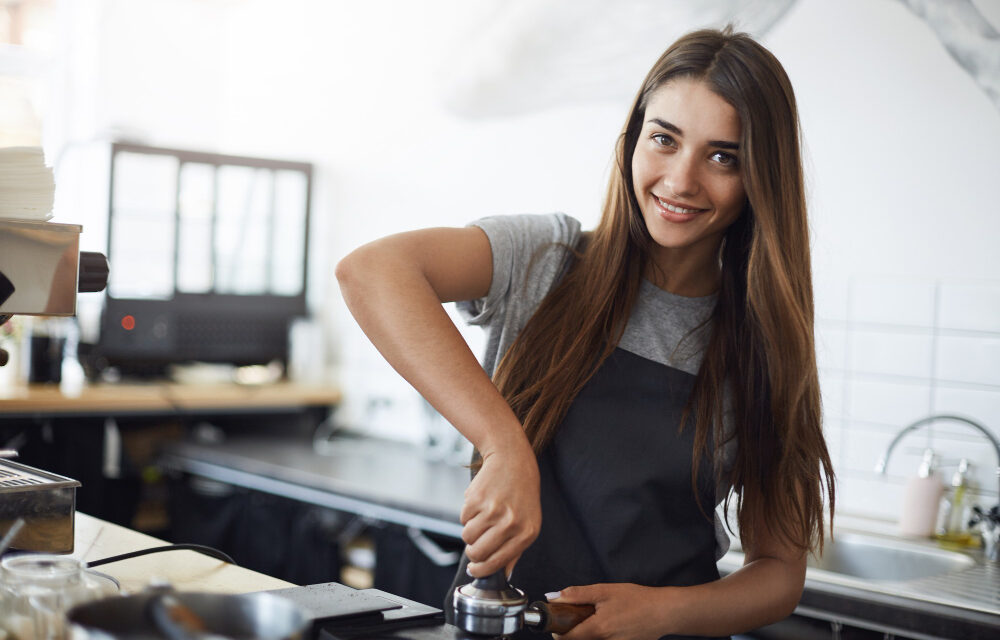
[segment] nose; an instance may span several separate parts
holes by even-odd
[[[677,154],[672,157],[664,176],[664,183],[673,195],[681,198],[696,195],[700,189],[695,161],[692,156],[685,154]]]

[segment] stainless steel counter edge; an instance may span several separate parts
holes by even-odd
[[[355,514],[365,518],[407,526],[460,539],[462,528],[461,524],[366,500],[330,492],[324,489],[318,489],[220,465],[167,454],[161,460],[165,467],[187,472],[208,479],[284,497],[306,503]]]
[[[984,602],[939,595],[903,582],[869,580],[850,577],[814,568],[807,567],[803,601],[810,592],[824,596],[861,600],[898,609],[910,610],[950,618],[959,618],[1000,628],[1000,607],[990,606]],[[981,563],[965,572],[973,572],[984,594],[996,594],[996,585],[1000,583],[1000,568],[987,563]],[[729,551],[719,562],[720,571],[724,574],[734,571],[743,565],[744,554],[738,551]],[[826,613],[813,607],[801,605],[797,611],[806,616],[852,623],[848,616]]]
[[[459,517],[464,492],[469,480],[469,470],[457,465],[425,460],[416,446],[370,438],[344,437],[335,439],[334,453],[325,455],[315,452],[310,444],[299,441],[257,437],[236,439],[220,444],[177,443],[169,446],[160,457],[164,467],[231,484],[385,521],[457,538],[461,536]]]

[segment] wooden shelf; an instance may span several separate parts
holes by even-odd
[[[287,382],[256,386],[228,384],[190,385],[164,382],[145,384],[100,384],[88,386],[76,397],[63,394],[57,385],[32,385],[11,389],[0,389],[0,415],[11,417],[15,415],[132,414],[179,414],[222,411],[261,411],[330,406],[336,405],[341,397],[339,390],[329,385],[310,385]]]

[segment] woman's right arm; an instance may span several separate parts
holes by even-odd
[[[541,519],[537,463],[520,423],[476,358],[442,306],[444,302],[482,298],[488,293],[492,277],[492,255],[488,238],[480,228],[431,228],[390,236],[358,248],[338,263],[336,273],[347,307],[380,353],[410,384],[478,449],[484,464],[466,491],[461,517],[471,576],[486,576],[503,567],[510,569],[521,553],[538,535]]]

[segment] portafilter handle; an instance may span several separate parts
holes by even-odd
[[[531,603],[523,616],[525,625],[535,631],[562,634],[566,633],[595,613],[594,605],[584,604],[552,603],[541,601]]]

